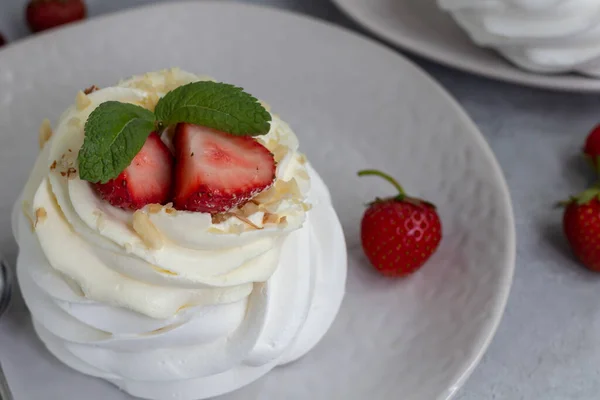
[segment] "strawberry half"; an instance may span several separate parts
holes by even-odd
[[[268,149],[251,137],[245,136],[236,136],[205,127],[181,122],[176,128],[174,143],[176,159],[174,205],[177,209],[215,214],[228,211],[243,204],[270,186],[274,181],[276,168],[273,156]]]
[[[99,183],[93,184],[98,193],[113,206],[125,209],[139,209],[148,204],[154,203],[163,204],[168,201],[171,193],[171,186],[173,166],[173,156],[158,134],[153,132],[149,136],[141,150],[134,158],[131,163],[118,177],[103,184]]]

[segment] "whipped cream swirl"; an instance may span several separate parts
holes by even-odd
[[[511,61],[522,68],[537,72],[550,73],[573,71],[600,77],[600,2],[592,0],[438,0],[439,7],[450,12],[459,25],[465,30],[476,44],[495,49]]]
[[[109,380],[131,394],[148,399],[201,399],[232,391],[260,377],[274,367],[300,357],[318,342],[332,323],[344,294],[346,255],[342,231],[325,185],[298,150],[298,140],[287,124],[273,114],[269,134],[256,138],[274,154],[277,165],[275,184],[244,206],[216,219],[208,214],[175,210],[171,206],[150,205],[135,212],[120,210],[101,200],[88,183],[78,178],[76,158],[83,141],[83,127],[88,116],[100,104],[109,100],[134,103],[152,110],[160,96],[181,85],[204,78],[175,69],[139,76],[88,94],[79,93],[75,104],[62,115],[51,136],[46,125],[42,141],[42,149],[13,215],[13,229],[20,247],[17,270],[22,292],[33,318],[36,332],[51,352],[69,366],[81,372]]]

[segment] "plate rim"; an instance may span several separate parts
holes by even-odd
[[[512,287],[516,265],[516,229],[513,204],[508,185],[501,167],[489,144],[478,127],[465,110],[446,88],[414,61],[390,47],[364,34],[329,21],[296,11],[261,4],[241,3],[231,0],[176,0],[174,1],[153,3],[106,14],[84,21],[74,23],[62,28],[33,35],[12,43],[0,52],[0,59],[12,52],[19,51],[29,43],[39,41],[52,36],[69,35],[71,31],[76,31],[84,25],[95,24],[102,24],[104,20],[119,15],[141,13],[149,9],[158,9],[175,5],[193,7],[224,7],[244,8],[283,15],[301,20],[305,23],[315,23],[327,28],[339,31],[371,46],[375,46],[391,55],[399,58],[433,87],[446,101],[478,146],[489,163],[490,170],[501,192],[501,199],[506,211],[503,217],[509,228],[505,234],[507,252],[501,279],[498,283],[498,290],[493,302],[492,315],[486,322],[476,346],[472,347],[471,353],[457,370],[445,391],[439,394],[438,400],[451,400],[465,383],[480,362],[496,334],[505,312]],[[338,0],[332,0],[337,4]]]
[[[468,61],[462,57],[444,56],[453,52],[443,53],[431,47],[425,42],[410,36],[396,34],[393,30],[381,27],[376,20],[364,15],[355,7],[351,5],[353,1],[347,0],[331,0],[344,15],[371,34],[399,50],[404,50],[444,66],[470,74],[523,87],[530,87],[555,91],[593,94],[600,93],[600,79],[594,79],[573,73],[567,74],[539,74],[518,68],[506,60],[506,68],[498,70],[480,66],[475,62]],[[473,44],[473,48],[479,51],[491,51],[479,47]]]

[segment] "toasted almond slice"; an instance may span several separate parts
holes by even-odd
[[[39,226],[37,225],[44,222],[47,218],[47,214],[46,210],[42,207],[35,209],[35,220],[34,227],[35,227]]]
[[[51,125],[49,119],[44,119],[39,129],[39,138],[38,136],[39,146],[41,150],[47,142],[51,137],[53,133]]]
[[[278,164],[284,158],[287,153],[287,147],[281,145],[277,145],[272,151],[274,158],[274,159]]]
[[[180,274],[164,269],[159,267],[155,265],[151,265],[153,269],[162,274],[174,276],[178,276]]]
[[[148,207],[148,212],[152,214],[155,214],[160,212],[163,208],[163,206],[159,204],[149,204]]]
[[[159,249],[164,246],[164,242],[163,238],[161,234],[151,221],[148,215],[141,210],[137,210],[133,216],[133,228],[136,232],[141,238],[148,247],[152,249]]]
[[[227,220],[230,216],[228,213],[223,213],[219,214],[214,214],[211,216],[212,224],[219,224]]]
[[[78,111],[82,111],[86,108],[92,103],[91,101],[83,91],[79,91],[76,96],[76,102],[75,100],[76,107]]]
[[[86,95],[88,95],[100,89],[95,85],[92,85],[84,90],[83,93]]]
[[[170,214],[168,215],[173,215],[177,213],[177,210],[171,207],[172,208],[165,208],[165,213]]]
[[[277,215],[267,212],[266,211],[263,217],[263,225],[268,224],[277,224],[279,220],[279,219],[277,216]]]
[[[242,215],[239,215],[234,213],[232,216],[249,225],[254,228],[259,230],[264,229],[254,223],[249,219],[246,217]]]
[[[259,207],[256,203],[249,201],[251,202],[246,203],[241,209],[242,215],[246,217],[248,217],[255,213],[259,211]]]

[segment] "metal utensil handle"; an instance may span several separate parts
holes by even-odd
[[[0,400],[14,400],[12,394],[5,376],[1,365],[0,366]]]

